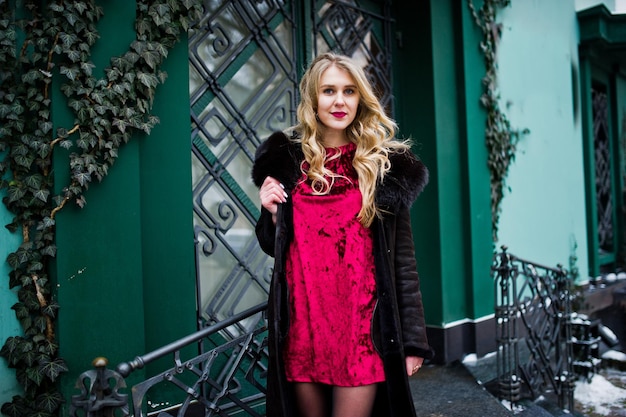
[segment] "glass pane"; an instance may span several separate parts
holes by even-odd
[[[251,181],[250,174],[256,148],[272,131],[284,129],[295,123],[295,98],[293,92],[297,89],[293,18],[290,7],[281,1],[232,2],[211,0],[205,3],[206,12],[204,17],[190,34],[190,83],[192,130],[192,165],[199,319],[207,323],[217,322],[266,301],[270,279],[271,259],[260,250],[253,231],[260,212],[258,191]]]

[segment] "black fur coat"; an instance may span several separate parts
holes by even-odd
[[[409,208],[428,182],[428,170],[411,152],[390,154],[391,170],[377,187],[375,202],[386,213],[372,224],[378,305],[372,323],[374,343],[383,360],[386,382],[380,384],[373,416],[404,417],[415,416],[405,365],[405,355],[420,356],[430,360],[432,353],[427,340],[421,293],[415,258]],[[285,276],[285,256],[293,235],[291,199],[285,203],[279,206],[276,225],[267,209],[263,209],[256,228],[257,236],[262,249],[275,258],[268,307],[269,347],[270,356],[267,383],[267,417],[297,417],[292,388],[285,378],[281,353],[288,326],[287,286]],[[282,132],[275,132],[257,149],[252,175],[254,182],[259,188],[267,176],[275,177],[285,186],[285,190],[290,194],[300,176],[300,162],[304,159],[300,145],[292,141]]]

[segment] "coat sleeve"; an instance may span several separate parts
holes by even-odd
[[[260,216],[255,227],[255,232],[261,249],[267,254],[273,257],[275,253],[275,241],[276,227],[273,222],[271,213],[266,209],[262,207]]]
[[[420,281],[415,258],[415,253],[410,219],[409,208],[401,210],[397,215],[395,251],[395,257],[394,261],[396,284],[397,300],[399,308],[405,354],[409,356],[418,356],[430,360],[433,356],[433,352],[428,343],[424,315]]]

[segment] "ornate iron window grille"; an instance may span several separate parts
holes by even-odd
[[[615,255],[614,234],[614,203],[612,185],[612,157],[609,124],[609,104],[607,94],[601,86],[593,86],[592,91],[592,106],[594,141],[595,181],[596,206],[597,214],[597,230],[598,248],[600,257],[605,259],[603,263],[613,260]]]

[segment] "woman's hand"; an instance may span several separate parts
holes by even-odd
[[[424,359],[420,357],[412,356],[407,356],[406,359],[406,368],[408,376],[411,376],[415,374],[420,369],[423,364]]]
[[[285,192],[284,187],[279,181],[272,177],[267,176],[260,188],[259,193],[262,207],[268,210],[272,215],[273,222],[276,223],[276,216],[278,208],[278,204],[283,203],[287,201],[288,194]]]

